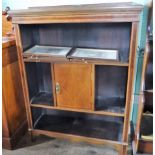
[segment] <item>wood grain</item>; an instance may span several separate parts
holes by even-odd
[[[2,126],[3,126],[2,130],[3,144],[3,148],[12,149],[16,146],[17,143],[24,134],[26,130],[27,125],[26,118],[26,113],[24,104],[23,93],[21,83],[21,79],[19,71],[19,65],[17,57],[17,53],[15,45],[12,46],[12,43],[7,43],[5,42],[3,47],[2,54],[2,65],[3,63],[2,72],[2,94],[3,98],[2,103],[3,101],[2,110]]]
[[[128,79],[127,86],[126,99],[125,116],[124,123],[123,136],[122,141],[127,142],[128,140],[128,135],[130,123],[130,117],[131,109],[133,98],[133,93],[134,79],[136,58],[137,42],[138,26],[138,22],[134,22],[132,23],[131,40],[130,45],[130,49],[129,64],[130,64],[128,72]],[[127,152],[127,148],[123,147],[122,150],[122,155],[126,154]]]
[[[84,5],[76,6],[78,5],[70,6],[49,7],[32,8],[27,10],[10,11],[9,14],[14,17],[13,18],[13,23],[18,23],[22,24],[31,23],[69,23],[90,22],[125,22],[138,21],[139,19],[138,15],[139,13],[142,9],[142,5],[138,5],[133,3],[122,3],[114,4],[110,3],[106,4],[102,3],[104,4],[94,4]]]
[[[92,67],[91,65],[83,64],[54,64],[54,69],[55,83],[59,83],[60,87],[60,93],[57,93],[56,97],[57,99],[57,106],[60,107],[83,109],[93,109],[93,105],[94,101],[93,96],[93,88],[92,81],[95,79],[92,79]]]

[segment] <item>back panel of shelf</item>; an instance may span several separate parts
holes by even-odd
[[[96,65],[95,68],[95,110],[100,111],[106,111],[113,112],[124,113],[125,109],[126,95],[127,83],[128,71],[128,67],[111,66],[101,65]]]
[[[50,63],[32,62],[26,62],[25,65],[26,73],[27,77],[27,81],[29,93],[29,96],[31,104],[39,104],[50,105],[54,105],[53,93],[52,86],[53,82],[52,80],[51,65]]]

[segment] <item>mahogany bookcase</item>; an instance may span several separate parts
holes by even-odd
[[[77,141],[83,141],[98,144],[106,144],[112,146],[118,150],[121,155],[125,155],[127,151],[129,126],[130,126],[130,113],[132,101],[134,79],[135,61],[137,46],[137,33],[139,21],[139,15],[143,6],[132,3],[112,3],[110,4],[104,4],[69,6],[41,7],[30,8],[26,10],[13,11],[9,13],[13,18],[13,22],[15,31],[17,47],[23,86],[29,129],[30,135],[41,134],[53,137],[69,139]],[[87,51],[84,58],[71,57],[67,55],[61,56],[55,52],[55,57],[48,53],[53,46],[60,47],[74,48],[118,50],[118,60],[114,61],[102,59],[87,58]],[[42,54],[35,54],[42,51]]]

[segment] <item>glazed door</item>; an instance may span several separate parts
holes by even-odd
[[[94,90],[93,92],[94,86],[93,82],[94,78],[94,74],[93,68],[91,64],[55,64],[54,67],[55,82],[56,94],[56,98],[57,106],[60,107],[78,109],[83,109],[92,110],[94,106],[93,107],[94,99]]]

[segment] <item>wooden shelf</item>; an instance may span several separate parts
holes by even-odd
[[[114,66],[125,67],[129,67],[129,63],[119,62],[109,61],[101,60],[103,61],[99,60],[95,61],[91,60],[87,60],[83,59],[79,60],[75,59],[59,58],[55,58],[42,56],[43,57],[24,57],[24,62],[46,62],[48,63],[53,62],[55,63],[60,62],[64,63],[62,62],[69,63],[82,63],[86,64],[101,65]]]
[[[89,60],[83,59],[80,60],[76,59],[69,59],[69,61],[75,63],[73,62],[78,63],[92,64],[97,65],[106,65],[113,66],[128,67],[129,65],[129,63],[126,63],[118,61],[119,62],[115,61],[111,61],[101,60],[103,61],[99,60],[91,60],[87,59]]]
[[[34,107],[43,108],[56,110],[67,111],[79,112],[92,114],[103,115],[111,116],[120,117],[124,117],[125,114],[123,113],[110,112],[106,111],[93,111],[89,110],[77,109],[67,108],[57,107],[45,105],[43,103],[41,104],[31,104],[31,107]]]
[[[87,58],[79,58],[77,57],[71,58],[68,56],[67,56],[71,49],[71,47],[67,47],[51,46],[44,46],[36,45],[23,52],[23,57],[25,62],[58,62],[67,61],[73,63],[86,63],[97,65],[108,65],[117,66],[128,67],[129,65],[129,63],[125,62],[111,60],[99,59],[90,59],[89,57]],[[90,49],[86,48],[84,49],[88,50]],[[90,50],[92,50],[91,48]]]

